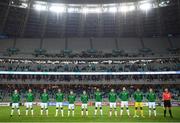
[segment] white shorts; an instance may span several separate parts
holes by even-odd
[[[84,108],[88,109],[87,108],[87,104],[83,104],[82,103],[81,108],[85,109]]]
[[[150,108],[155,108],[156,106],[155,102],[148,102],[149,109]]]
[[[102,102],[95,102],[95,107],[102,107]]]
[[[63,103],[61,102],[56,102],[56,107],[62,107],[63,105]]]
[[[12,103],[12,108],[19,108],[19,103]]]
[[[47,108],[48,104],[49,103],[41,103],[41,108]]]
[[[128,107],[128,101],[121,101],[121,107]]]
[[[33,103],[31,102],[26,102],[25,106],[26,104],[26,108],[32,108]]]
[[[116,102],[110,102],[109,105],[110,103],[110,108],[116,108]]]
[[[68,107],[68,109],[74,109],[75,105],[73,104],[69,104]]]

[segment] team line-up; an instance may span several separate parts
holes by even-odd
[[[114,89],[111,89],[111,90],[108,95],[110,109],[109,116],[112,116],[113,111],[114,111],[114,115],[117,116],[116,102],[118,97],[120,98],[121,102],[120,116],[122,116],[124,108],[126,109],[127,114],[129,117],[131,116],[129,110],[128,106],[129,98],[130,98],[129,93],[124,86],[121,92],[122,93],[117,94]],[[143,98],[143,91],[142,93],[138,87],[136,91],[133,95],[135,102],[135,109],[133,118],[134,117],[139,117],[137,113],[139,107],[141,117],[144,117],[143,110],[143,102],[142,104]],[[152,88],[150,88],[148,93],[146,97],[148,101],[149,113],[149,117],[151,117],[152,112],[156,118],[156,95]],[[55,117],[57,117],[60,110],[60,112],[62,117],[64,116],[63,105],[63,101],[65,100],[64,93],[60,90],[62,89],[57,89],[57,92],[55,96],[56,104],[56,110]],[[170,116],[172,119],[171,104],[171,94],[166,87],[162,95],[162,99],[164,103],[164,117],[166,117],[166,112],[168,108]],[[48,108],[49,96],[46,89],[43,89],[43,92],[40,97],[41,101],[41,105],[40,103],[41,109],[40,114],[42,115],[45,113],[48,117]],[[94,95],[95,102],[95,106],[94,115],[97,115],[98,108],[100,112],[100,115],[103,115],[102,102],[103,98],[102,93],[99,89],[97,89]],[[34,99],[35,101],[34,95],[31,89],[29,89],[26,95],[26,104],[25,102],[26,108],[26,115],[28,115],[28,111],[30,110],[31,111],[31,115],[34,115],[33,104]],[[14,90],[14,92],[12,95],[12,107],[10,116],[12,117],[14,112],[14,109],[17,109],[18,114],[20,117],[20,111],[19,107],[20,99],[20,95],[18,92],[18,90]],[[69,102],[68,107],[68,115],[69,117],[71,113],[73,117],[74,115],[76,96],[73,92],[74,91],[70,91],[70,93],[67,98],[68,102]],[[88,102],[89,98],[85,90],[83,92],[80,98],[82,103],[81,108],[81,115],[88,115]]]

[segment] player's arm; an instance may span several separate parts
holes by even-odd
[[[146,96],[147,102],[149,99],[149,93],[147,93]]]
[[[110,92],[108,95],[108,99],[110,100]],[[101,94],[101,96],[102,96],[102,95]]]
[[[165,94],[163,92],[162,97],[162,101],[164,101]]]
[[[157,96],[156,93],[154,94],[155,102],[157,100]]]
[[[14,96],[13,98],[13,94],[11,94],[11,102],[13,102]]]
[[[34,101],[35,100],[35,96],[34,93],[32,98],[34,98],[32,100]]]
[[[47,95],[47,101],[49,101],[49,95]]]
[[[133,96],[134,100],[136,100],[136,94],[135,92]]]
[[[82,102],[82,94],[80,99],[81,99]]]
[[[121,91],[119,94],[119,98],[121,101]]]
[[[142,92],[141,95],[142,101],[144,97]]]
[[[41,101],[42,99],[42,93],[39,98],[40,98]]]
[[[20,94],[18,94],[18,100],[20,103]]]
[[[62,97],[64,101],[65,100],[64,95],[64,93],[62,93]]]
[[[57,94],[55,94],[54,99],[57,100]]]

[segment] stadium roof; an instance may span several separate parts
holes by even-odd
[[[180,4],[179,0],[0,0],[0,25],[1,23],[0,31],[1,37],[5,35],[9,37],[17,37],[40,38],[47,38],[76,37],[122,37],[155,36],[167,36],[168,34],[175,35],[180,35]]]

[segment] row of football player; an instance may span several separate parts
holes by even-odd
[[[128,106],[129,96],[129,92],[125,89],[127,88],[123,87],[123,91],[119,94],[115,93],[114,89],[111,89],[111,92],[109,92],[109,97],[108,95],[110,110],[109,115],[112,116],[112,112],[114,108],[114,112],[115,116],[117,116],[116,103],[118,95],[121,101],[121,105],[120,116],[121,114],[122,116],[124,107],[126,107],[126,110],[129,117],[130,117],[130,114]],[[134,117],[139,117],[137,114],[138,106],[140,109],[141,113],[141,117],[144,117],[143,112],[143,102],[142,104],[143,98],[143,94],[138,87],[136,91],[134,94],[135,104],[135,108]],[[150,88],[148,93],[147,96],[148,103],[149,109],[149,118],[151,115],[153,109],[154,115],[155,117],[156,115],[156,102],[155,104],[156,99],[156,95],[152,88]],[[56,112],[55,116],[58,116],[59,110],[61,111],[61,115],[64,116],[63,108],[64,94],[65,93],[61,92],[61,89],[58,89],[58,91],[56,94]],[[49,97],[47,92],[46,89],[44,89],[42,94],[41,95],[41,115],[43,115],[44,110],[47,116],[48,114],[48,105]],[[94,115],[97,115],[97,113],[98,107],[101,115],[103,115],[102,104],[102,94],[98,88],[95,93],[95,108]],[[33,115],[33,108],[34,94],[33,94],[31,89],[29,89],[27,94],[26,97],[26,115],[28,115],[28,111],[31,110],[31,114]],[[17,90],[15,90],[12,96],[12,106],[11,115],[9,116],[13,117],[12,116],[16,107],[19,115],[20,117],[19,101],[20,103],[20,95],[19,95]],[[74,116],[74,111],[75,107],[76,95],[72,92],[74,91],[70,91],[68,98],[69,105],[68,106],[68,116],[70,116],[70,112],[72,111],[72,116]],[[81,103],[82,101],[81,109],[82,107],[81,115],[88,115],[88,96],[85,90],[83,93],[81,96]],[[170,115],[172,118],[172,114],[170,109],[171,105],[170,103],[171,97],[171,95],[167,88],[163,94],[163,98],[164,102],[167,101],[165,105],[165,109],[169,107]],[[168,94],[169,97],[164,97],[165,94]],[[163,116],[166,116],[166,112],[165,115]]]

